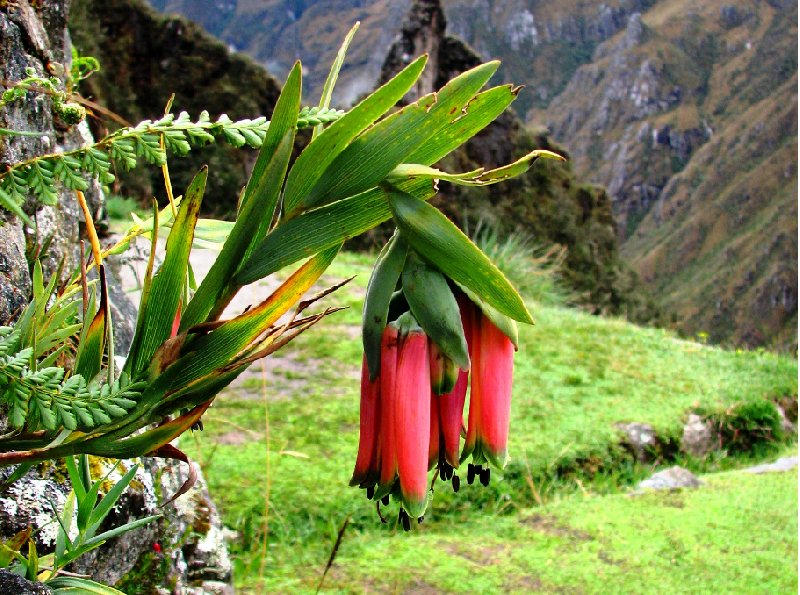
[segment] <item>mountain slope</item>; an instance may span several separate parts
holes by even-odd
[[[797,286],[797,165],[797,4],[743,2],[733,6],[716,0],[696,6],[683,0],[663,0],[642,14],[630,16],[626,29],[597,48],[590,63],[578,69],[564,92],[553,101],[547,112],[533,112],[532,117],[546,121],[556,139],[569,145],[578,173],[609,187],[626,257],[678,318],[681,328],[687,333],[706,332],[712,340],[752,346],[765,345],[791,349],[796,346]]]

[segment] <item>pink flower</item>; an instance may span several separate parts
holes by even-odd
[[[471,454],[473,463],[479,466],[486,462],[502,469],[507,459],[507,447],[513,374],[514,346],[510,339],[495,326],[484,314],[474,329],[473,345],[470,353],[472,364],[472,378],[466,442],[461,457],[462,461]],[[482,483],[488,483],[488,475],[481,476]]]
[[[427,478],[429,449],[430,445],[430,410],[431,396],[428,345],[428,338],[421,329],[410,331],[401,341],[397,365],[395,389],[395,445],[401,497],[405,509],[410,516],[418,518],[426,510],[428,485]]]
[[[380,377],[371,382],[365,356],[362,363],[361,382],[360,431],[359,448],[357,458],[350,485],[365,487],[374,486],[379,476],[379,458],[380,396]]]

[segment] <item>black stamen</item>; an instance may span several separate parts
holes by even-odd
[[[369,500],[373,498],[375,491],[375,487],[373,486],[368,486],[366,489],[366,495]]]
[[[467,477],[467,481],[470,486],[473,482],[475,478],[476,468],[475,470],[475,465],[471,464],[468,465]]]
[[[399,519],[404,531],[409,531],[411,527],[410,524],[410,518],[404,509],[400,508]]]
[[[453,475],[452,479],[452,483],[453,491],[457,493],[459,491],[460,487],[460,479],[458,475]]]
[[[423,515],[417,518],[417,520],[418,524],[422,524],[424,520],[424,515]]]
[[[381,499],[381,503],[385,506],[389,505],[390,501],[390,496],[387,494]]]
[[[480,480],[481,484],[485,487],[489,485],[490,481],[490,468],[486,468],[481,470],[480,475]]]

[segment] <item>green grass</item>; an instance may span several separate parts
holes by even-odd
[[[698,491],[631,498],[624,494],[630,485],[653,471],[619,446],[618,422],[640,421],[651,424],[667,442],[663,452],[696,471],[719,471],[777,455],[783,445],[766,441],[743,453],[718,452],[707,460],[691,460],[669,450],[689,411],[755,410],[763,401],[797,394],[797,364],[792,359],[764,352],[732,352],[681,340],[668,331],[638,328],[620,320],[593,317],[576,310],[530,305],[538,324],[521,329],[516,365],[510,446],[512,460],[503,474],[493,473],[490,487],[466,486],[457,494],[440,483],[424,524],[410,534],[396,531],[394,505],[389,507],[390,524],[382,525],[361,491],[347,487],[356,453],[358,434],[358,373],[362,354],[356,328],[372,259],[344,253],[322,279],[329,284],[356,273],[357,279],[326,302],[350,307],[325,320],[286,349],[293,363],[265,378],[266,407],[258,378],[219,398],[206,417],[205,431],[181,443],[190,455],[201,462],[225,523],[240,533],[233,546],[236,584],[241,593],[314,591],[341,524],[349,516],[350,522],[334,565],[325,582],[325,590],[351,592],[426,589],[485,592],[545,590],[576,592],[705,592],[712,590],[747,592],[788,592],[796,582],[796,473],[777,476],[717,475]],[[266,553],[262,556],[263,526],[268,526]]]

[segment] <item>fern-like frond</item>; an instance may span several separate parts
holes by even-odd
[[[54,205],[57,201],[56,181],[71,189],[84,190],[88,187],[87,176],[98,180],[105,185],[112,183],[115,178],[111,171],[112,162],[128,171],[135,168],[140,158],[153,165],[164,165],[168,152],[181,156],[188,154],[193,147],[201,146],[223,139],[233,147],[260,148],[270,123],[265,117],[232,121],[225,113],[213,121],[205,110],[194,122],[187,112],[166,115],[157,121],[146,120],[131,128],[123,128],[93,144],[65,153],[44,155],[15,164],[0,174],[1,207],[11,210],[9,203],[22,205],[29,195],[34,194],[45,204]],[[299,111],[297,128],[307,128],[335,121],[343,115],[343,111],[329,108],[307,107]]]

